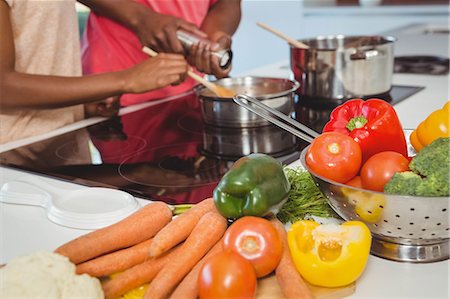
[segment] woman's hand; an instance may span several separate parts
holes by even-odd
[[[174,85],[184,81],[188,68],[188,64],[182,55],[174,54],[161,53],[154,57],[149,59],[129,69],[122,71],[124,82],[124,93],[141,93],[156,89],[162,88],[172,84]]]
[[[111,97],[104,100],[91,103],[88,103],[84,105],[85,111],[85,118],[97,116],[106,117],[111,117],[119,114],[118,113],[120,108],[120,104],[119,99],[118,97]]]
[[[220,78],[227,77],[231,70],[231,66],[223,70],[220,66],[219,57],[211,54],[211,52],[218,51],[222,49],[227,49],[231,48],[231,36],[221,31],[213,33],[209,38],[212,43],[201,42],[198,44],[191,47],[189,51],[189,55],[187,58],[190,64],[194,66],[201,72],[214,75],[216,78]]]

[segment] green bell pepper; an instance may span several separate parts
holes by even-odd
[[[245,216],[255,216],[262,217],[271,214],[276,214],[287,199],[290,188],[290,184],[283,170],[281,163],[270,156],[263,154],[250,154],[237,160],[230,169],[223,177],[214,191],[213,195],[215,204],[220,214],[230,219],[236,219]]]

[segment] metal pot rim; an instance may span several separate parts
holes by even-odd
[[[242,81],[255,79],[260,80],[266,80],[284,82],[289,82],[292,86],[288,89],[275,93],[268,94],[259,96],[254,96],[259,100],[266,100],[281,97],[289,94],[295,91],[300,87],[300,83],[297,81],[284,78],[269,77],[249,76],[242,77],[229,77],[221,79],[213,82],[223,86],[225,85],[219,84],[224,81],[231,81],[235,79],[244,80]],[[201,100],[216,101],[230,101],[231,98],[224,98],[213,96],[201,95],[200,92],[206,88],[202,85],[197,85],[199,86],[194,87],[194,90],[197,94]]]
[[[361,39],[365,38],[378,39],[385,42],[375,45],[381,45],[385,44],[394,43],[397,39],[396,37],[388,35],[384,36],[385,35],[321,35],[316,37],[303,39],[299,39],[297,40],[308,45],[312,42],[316,41],[327,40],[333,40],[356,39]],[[308,49],[301,49],[294,46],[290,45],[290,50],[300,50],[307,51],[311,50],[318,51],[336,51],[339,47],[327,48],[314,48],[312,47]]]

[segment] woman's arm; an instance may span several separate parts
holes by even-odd
[[[0,0],[0,42],[1,46],[0,57],[0,97],[1,109],[18,108],[32,108],[37,109],[54,108],[86,103],[125,93],[140,93],[166,86],[179,80],[187,72],[187,63],[181,55],[172,54],[158,55],[155,59],[150,59],[129,69],[122,71],[82,77],[68,77],[41,75],[35,75],[17,72],[15,68],[15,49],[9,10],[9,7],[4,0]]]

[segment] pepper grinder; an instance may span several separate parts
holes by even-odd
[[[177,37],[178,39],[182,44],[186,51],[188,51],[191,46],[197,44],[201,41],[205,41],[211,42],[202,37],[200,37],[190,32],[189,32],[182,30],[178,30],[177,33]],[[216,51],[212,51],[211,53],[219,58],[219,66],[223,69],[225,69],[229,67],[231,63],[232,59],[232,53],[231,49],[221,49],[223,50]]]

